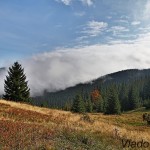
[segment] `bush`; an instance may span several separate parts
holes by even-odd
[[[93,123],[94,122],[90,117],[88,114],[83,114],[83,116],[79,119],[86,122]]]
[[[146,99],[146,101],[145,99],[143,105],[146,109],[150,109],[150,99]]]

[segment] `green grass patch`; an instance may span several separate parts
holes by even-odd
[[[65,149],[74,150],[122,150],[121,144],[115,144],[117,141],[117,143],[119,142],[115,139],[110,138],[100,134],[101,133],[93,133],[82,131],[77,131],[68,129],[64,129],[61,133],[57,138],[55,144],[55,149],[58,150],[67,150]]]

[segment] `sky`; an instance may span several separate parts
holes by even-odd
[[[28,78],[32,93],[39,93],[45,88],[53,91],[69,87],[81,82],[85,82],[99,77],[105,74],[121,70],[135,68],[139,69],[150,68],[150,59],[149,61],[150,52],[150,0],[12,0],[0,0],[0,52],[1,56],[0,63],[0,67],[10,66],[15,61],[20,61],[25,69]],[[1,80],[0,83],[4,83]]]

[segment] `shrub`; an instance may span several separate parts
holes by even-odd
[[[83,114],[83,116],[79,119],[86,122],[93,123],[93,121],[88,114]]]

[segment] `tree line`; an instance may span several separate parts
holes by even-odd
[[[69,103],[65,105],[65,109],[71,110],[74,112],[84,113],[85,112],[102,112],[106,114],[121,114],[122,112],[136,109],[140,107],[146,107],[146,109],[150,109],[150,82],[149,78],[146,78],[144,82],[144,80],[136,80],[132,83],[128,83],[116,84],[114,83],[110,85],[103,88],[102,87],[99,89],[95,89],[90,93],[82,93],[77,95],[73,100],[73,104],[69,107]]]

